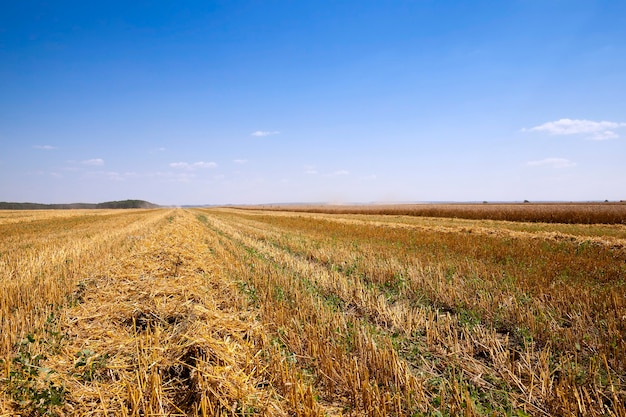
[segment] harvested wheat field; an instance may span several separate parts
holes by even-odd
[[[326,416],[626,416],[626,225],[618,224],[551,223],[405,216],[398,214],[250,210],[232,209],[186,209],[0,212],[0,416]]]

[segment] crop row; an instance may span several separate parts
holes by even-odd
[[[393,215],[420,216],[446,218],[457,218],[481,220],[485,219],[513,221],[555,223],[578,224],[626,224],[626,201],[608,203],[528,203],[512,204],[508,203],[482,204],[407,204],[385,205],[353,206],[348,205],[330,206],[315,205],[305,206],[276,206],[242,207],[247,209],[260,210],[266,210],[270,209],[283,211],[336,214]]]
[[[328,276],[315,284],[321,296],[334,303],[346,314],[357,312],[393,334],[405,334],[403,343],[435,356],[442,351],[448,356],[453,352],[479,398],[485,398],[495,385],[503,387],[510,403],[536,413],[572,414],[603,415],[609,410],[620,416],[624,406],[624,270],[622,253],[603,246],[537,239],[503,239],[498,234],[494,236],[419,230],[413,233],[402,228],[363,225],[301,215],[247,214],[241,212],[213,211],[213,215],[226,222],[252,245],[256,244],[278,255],[281,264],[299,263],[315,269],[301,272],[302,277]],[[450,317],[449,330],[437,328],[443,317]],[[481,407],[494,407],[495,400],[485,399]],[[433,337],[432,328],[438,334],[446,337]]]
[[[616,229],[611,237],[602,236],[602,228],[572,225],[571,234],[565,235],[563,225],[516,225],[485,221],[426,219],[417,223],[406,218],[216,209],[51,214],[31,213],[18,220],[9,213],[0,220],[0,266],[4,269],[2,309],[3,364],[0,374],[0,415],[203,415],[331,416],[550,415],[626,416],[625,273],[622,232]]]

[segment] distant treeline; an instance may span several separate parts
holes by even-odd
[[[142,200],[124,200],[122,201],[113,201],[94,204],[86,203],[58,204],[23,203],[9,202],[0,202],[0,209],[7,210],[37,210],[60,209],[126,209],[149,208],[158,208],[158,205]]]
[[[395,215],[475,219],[482,219],[529,222],[564,223],[572,223],[592,224],[596,223],[611,224],[626,224],[626,201],[607,203],[547,203],[503,204],[413,204],[346,206],[316,205],[296,205],[250,206],[241,208],[257,210],[276,210],[298,212],[341,214]]]

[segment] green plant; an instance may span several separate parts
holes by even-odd
[[[106,364],[109,357],[107,354],[103,355],[97,355],[89,349],[84,349],[76,353],[77,359],[73,367],[79,371],[76,375],[85,381],[92,381],[98,377],[98,371],[106,367]]]
[[[56,372],[42,366],[42,362],[47,358],[41,354],[32,355],[31,348],[35,341],[35,337],[30,333],[19,345],[18,351],[12,360],[12,366],[7,382],[7,392],[20,408],[31,415],[40,416],[53,416],[57,415],[54,409],[64,403],[66,389],[61,385],[57,385],[50,377]]]
[[[237,281],[237,285],[240,292],[244,294],[248,297],[249,302],[255,305],[259,302],[259,298],[257,294],[256,288],[252,285],[245,281]]]
[[[279,302],[285,300],[285,292],[281,286],[275,286],[274,291],[274,299]]]

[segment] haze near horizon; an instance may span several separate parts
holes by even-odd
[[[0,28],[0,201],[63,203],[140,199],[163,205],[252,204],[296,202],[495,201],[548,200],[577,201],[626,199],[626,99],[626,3],[618,1],[478,2],[447,1],[393,2],[252,2],[109,2],[103,3],[26,1],[3,5]]]

